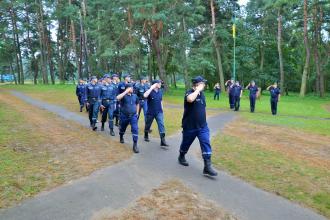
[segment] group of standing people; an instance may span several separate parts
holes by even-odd
[[[240,100],[242,96],[243,92],[244,89],[248,90],[249,92],[250,110],[251,114],[255,112],[256,100],[259,98],[261,91],[260,89],[253,80],[244,88],[243,88],[240,84],[239,81],[235,81],[232,79],[226,82],[225,85],[227,89],[228,96],[230,109],[232,109],[235,111],[239,111],[240,105]],[[266,90],[270,92],[270,100],[272,116],[277,114],[277,103],[279,102],[281,93],[276,82],[275,83],[269,86],[268,86]]]

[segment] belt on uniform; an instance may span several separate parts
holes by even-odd
[[[130,118],[131,117],[135,115],[136,115],[136,113],[132,114],[127,114],[123,113],[125,116]]]

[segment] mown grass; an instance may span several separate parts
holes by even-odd
[[[21,116],[20,114],[9,107],[4,105],[0,105],[0,122],[1,120],[0,132],[0,208],[2,208],[35,194],[43,189],[47,184],[48,179],[44,176],[40,174],[40,167],[48,163],[49,155],[45,152],[33,152],[33,150],[29,148],[30,145],[42,139],[28,129],[28,127],[20,126],[26,122]]]
[[[213,161],[217,167],[228,170],[231,173],[254,184],[258,187],[277,194],[304,205],[313,208],[326,217],[330,217],[330,191],[329,187],[330,177],[330,170],[325,167],[320,167],[312,166],[304,161],[298,159],[294,160],[283,153],[269,150],[257,145],[252,145],[243,140],[226,135],[218,135],[211,141],[214,148],[214,154]]]

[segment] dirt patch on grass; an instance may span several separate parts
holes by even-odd
[[[27,104],[15,97],[5,93],[0,94],[0,102],[19,114],[22,120],[18,124],[13,120],[7,128],[13,132],[22,135],[17,139],[13,137],[5,139],[1,144],[4,151],[15,158],[12,152],[17,152],[21,153],[28,152],[31,156],[29,160],[36,158],[40,159],[37,164],[30,161],[16,161],[14,165],[10,169],[6,170],[6,177],[1,176],[6,184],[6,178],[10,178],[12,182],[4,186],[0,191],[0,208],[7,207],[25,198],[33,195],[43,190],[46,190],[74,179],[87,175],[96,170],[113,164],[126,159],[130,157],[132,151],[115,141],[110,139],[104,135],[92,131],[73,122],[62,119],[48,112]],[[22,195],[18,197],[15,195],[19,190]],[[20,130],[29,131],[22,134]],[[34,171],[32,174],[30,170]]]
[[[205,199],[199,194],[194,192],[181,183],[181,181],[173,180],[163,184],[158,188],[152,190],[151,194],[142,197],[133,204],[127,208],[110,213],[107,211],[101,211],[92,218],[94,220],[143,220],[156,219],[160,220],[177,219],[185,220],[186,219],[203,219],[226,220],[233,220],[237,218],[229,214],[213,202]]]
[[[330,104],[328,104],[324,106],[325,109],[330,112]]]
[[[303,160],[311,165],[330,169],[330,137],[308,133],[288,128],[276,126],[270,126],[258,124],[254,124],[242,119],[235,120],[235,122],[228,124],[224,130],[225,134],[238,138],[246,143],[254,145],[258,145],[270,150],[274,150],[283,154],[284,154],[290,158]]]

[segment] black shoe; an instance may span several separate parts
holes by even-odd
[[[117,117],[115,121],[115,126],[117,126],[118,128],[119,124],[118,119]]]
[[[111,136],[115,136],[115,134],[113,130],[114,129],[110,129],[110,134]]]
[[[167,149],[169,145],[167,144],[165,139],[165,135],[163,132],[161,135],[161,141],[160,146],[164,147],[163,148]]]
[[[148,142],[150,141],[148,132],[145,132],[144,135],[144,139],[147,143]]]
[[[180,164],[184,166],[189,166],[189,164],[186,160],[185,158],[185,154],[180,152],[180,154],[178,158],[178,160],[179,164]]]
[[[104,123],[102,121],[101,131],[104,131]]]
[[[83,108],[83,107],[81,105],[80,110],[81,113]]]
[[[139,150],[136,142],[134,142],[133,145],[133,152],[135,153],[139,153]]]
[[[211,163],[211,159],[204,159],[204,165],[203,174],[205,175],[212,176],[216,176],[218,175],[216,171],[212,168]]]
[[[124,140],[123,135],[120,135],[120,143],[125,143]]]

